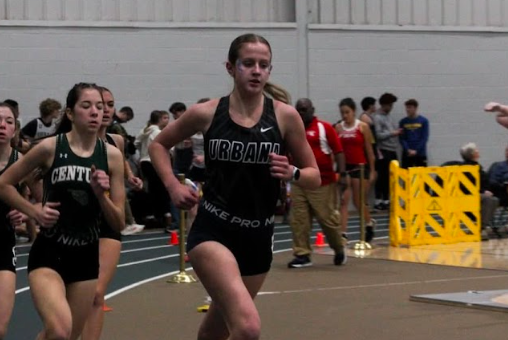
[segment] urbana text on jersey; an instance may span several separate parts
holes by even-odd
[[[237,162],[247,163],[264,164],[269,163],[269,154],[272,153],[280,154],[280,143],[266,142],[249,142],[245,143],[238,141],[232,141],[221,139],[211,139],[208,144],[209,152],[209,156],[211,160],[215,160]]]

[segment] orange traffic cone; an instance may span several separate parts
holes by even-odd
[[[316,247],[325,247],[324,236],[322,232],[318,232],[316,235],[316,239],[315,244]]]
[[[178,235],[176,231],[172,231],[170,237],[168,241],[168,245],[177,245],[179,244]]]
[[[109,312],[113,310],[114,309],[108,306],[104,303],[103,306],[103,311],[105,312]]]

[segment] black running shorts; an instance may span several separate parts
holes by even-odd
[[[360,177],[360,167],[359,165],[351,164],[346,164],[346,170],[350,177],[353,178],[359,179]],[[368,180],[370,176],[370,169],[367,165],[364,169],[364,179]]]
[[[58,243],[52,239],[39,235],[34,242],[31,248],[28,261],[28,273],[39,268],[49,268],[55,270],[62,278],[65,284],[69,284],[82,281],[97,279],[99,274],[99,248],[97,242],[82,246],[68,246]]]
[[[102,218],[99,224],[99,238],[106,238],[113,239],[119,241],[121,241],[121,233],[117,231],[110,227],[108,223],[106,222],[104,218]]]
[[[15,246],[16,242],[15,235],[13,230],[2,230],[0,233],[0,271],[5,270],[11,271],[15,273],[16,271],[16,259]]]
[[[187,252],[190,253],[194,247],[204,242],[213,241],[220,243],[230,250],[235,257],[239,267],[242,276],[249,276],[261,274],[268,272],[271,266],[273,255],[273,242],[274,224],[265,225],[255,228],[243,227],[235,223],[230,223],[209,212],[200,205],[197,215],[188,236],[187,247]]]

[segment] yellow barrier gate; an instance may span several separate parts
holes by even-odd
[[[464,242],[480,241],[481,217],[480,218],[479,166],[454,166],[401,169],[397,161],[392,161],[390,165],[390,242],[392,246],[413,246],[431,244],[442,244]]]

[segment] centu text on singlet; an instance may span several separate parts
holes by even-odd
[[[85,181],[90,184],[90,180],[91,168],[87,167],[72,165],[68,166],[64,166],[56,168],[52,171],[51,176],[51,183],[54,184],[58,182],[71,181],[78,181],[80,182]]]

